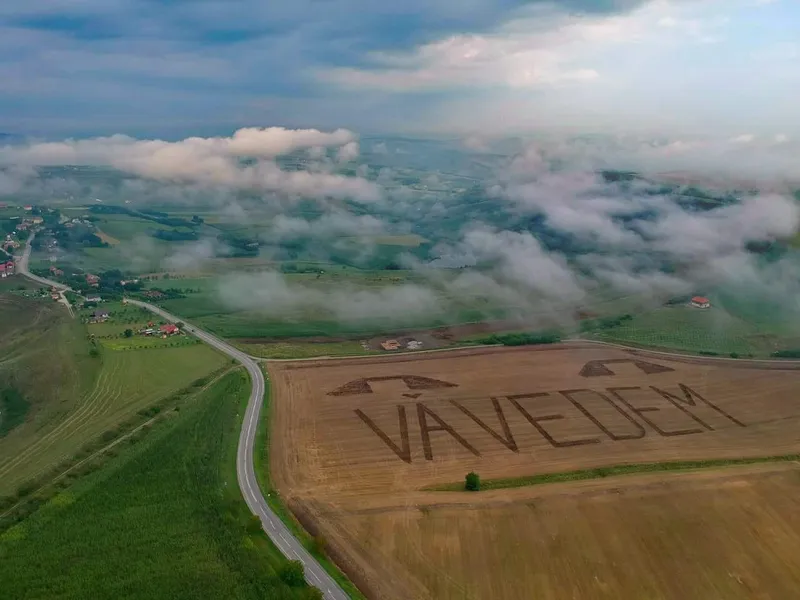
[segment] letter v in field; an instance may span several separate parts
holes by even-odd
[[[410,391],[402,393],[402,397],[415,400],[423,396],[423,390],[455,388],[458,384],[431,378],[414,375],[398,375],[361,378],[348,382],[327,394],[338,397],[374,394],[371,383],[399,381]],[[405,405],[397,404],[399,440],[397,441],[383,429],[361,409],[353,410],[359,419],[401,460],[407,463],[412,462],[407,413]],[[463,446],[474,454],[478,454],[476,450],[456,432],[436,413],[420,402],[416,402],[416,408],[421,430],[421,437],[426,459],[433,460],[433,454],[430,441],[430,432],[439,431],[446,431]],[[429,419],[435,423],[429,423]]]

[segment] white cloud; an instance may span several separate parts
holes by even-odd
[[[0,163],[33,166],[56,165],[103,165],[148,178],[162,181],[225,186],[268,191],[292,196],[350,198],[362,201],[377,201],[381,194],[377,185],[357,177],[347,177],[326,173],[299,171],[289,172],[281,170],[272,158],[303,148],[331,147],[338,148],[341,156],[350,157],[357,154],[358,148],[353,132],[341,129],[328,133],[312,129],[296,130],[274,127],[240,129],[228,138],[208,138],[192,137],[176,142],[157,140],[139,140],[122,135],[100,138],[54,142],[32,143],[26,146],[0,147]]]

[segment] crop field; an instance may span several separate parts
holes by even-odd
[[[157,230],[168,230],[172,228],[149,220],[141,219],[121,214],[104,214],[97,224],[100,229],[110,236],[121,242],[122,241],[129,242],[140,236],[145,236],[149,232]]]
[[[162,416],[143,437],[130,439],[122,443],[97,471],[84,476],[49,500],[37,512],[0,534],[0,576],[3,597],[16,599],[53,598],[72,599],[95,598],[161,598],[182,599],[211,598],[295,600],[318,598],[308,586],[288,587],[278,575],[287,562],[259,528],[252,527],[252,519],[237,487],[235,461],[238,436],[250,388],[248,379],[242,373],[234,371],[176,410]]]
[[[49,371],[48,384],[39,389],[36,381],[16,385],[38,407],[25,421],[0,440],[0,495],[11,492],[21,485],[71,456],[84,445],[146,407],[217,369],[225,362],[222,356],[202,345],[154,349],[136,352],[122,352],[106,349],[99,357],[89,358],[84,341],[64,335],[72,347],[65,346],[48,359],[39,353],[40,371]]]
[[[333,356],[353,356],[374,353],[365,349],[359,341],[324,342],[286,342],[264,343],[247,343],[237,340],[234,345],[253,356],[270,359],[294,359]]]
[[[719,308],[703,310],[685,306],[662,307],[654,311],[634,315],[632,320],[612,329],[594,333],[593,338],[603,340],[696,353],[701,352],[712,352],[723,355],[734,353],[744,356],[750,355],[759,356],[768,355],[778,347],[774,336],[763,335],[751,322],[738,318]]]
[[[796,365],[667,357],[650,353],[573,344],[544,347],[473,349],[422,355],[269,364],[274,390],[270,462],[274,484],[305,526],[326,538],[338,563],[370,598],[562,598],[566,589],[572,598],[710,598],[783,597],[800,582],[797,465],[791,461],[715,469],[718,459],[796,456],[800,451],[800,370]],[[637,463],[653,463],[646,474],[580,481],[472,493],[432,491],[463,480],[473,470],[486,481]],[[690,472],[667,472],[673,461],[697,461]],[[757,538],[750,522],[765,527],[770,535]]]

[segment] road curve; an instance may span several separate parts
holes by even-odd
[[[254,464],[254,447],[265,390],[265,379],[259,364],[247,355],[218,338],[151,304],[130,299],[129,303],[146,309],[171,322],[183,322],[185,331],[242,364],[247,370],[252,382],[252,389],[244,418],[237,451],[237,475],[238,483],[246,502],[252,513],[260,518],[264,531],[287,558],[301,561],[304,566],[306,581],[322,591],[325,600],[350,600],[348,596],[334,580],[309,553],[267,504],[256,479]],[[28,269],[33,234],[29,239],[24,252],[17,262],[18,273],[43,285],[55,287],[63,291],[70,288],[62,284],[32,274]]]
[[[294,536],[288,528],[267,504],[256,479],[254,464],[254,447],[265,390],[265,378],[259,365],[246,354],[207,332],[154,305],[136,300],[128,299],[129,304],[137,305],[150,311],[171,322],[183,322],[185,331],[242,364],[247,370],[252,382],[252,389],[244,419],[237,452],[237,476],[240,489],[251,512],[260,518],[265,532],[286,557],[303,563],[308,583],[320,589],[326,600],[348,600],[349,597]]]

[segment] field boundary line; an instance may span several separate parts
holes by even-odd
[[[700,460],[668,461],[645,463],[628,463],[599,467],[508,478],[481,480],[480,491],[511,489],[541,485],[601,479],[631,475],[638,475],[654,473],[698,471],[702,470],[785,462],[796,463],[800,462],[800,454],[793,454],[736,458],[727,458]],[[436,492],[467,492],[462,482],[428,486],[421,491]]]
[[[395,354],[374,354],[364,355],[312,357],[292,359],[273,359],[250,356],[252,360],[265,363],[323,363],[335,361],[345,361],[410,362],[434,355],[452,353],[453,357],[475,351],[476,354],[504,349],[505,352],[563,350],[583,345],[612,348],[634,354],[693,364],[716,364],[741,368],[785,370],[800,370],[800,359],[751,359],[705,356],[631,346],[617,343],[579,338],[569,338],[553,344],[536,344],[513,346],[498,344],[486,344],[461,346],[406,352]],[[327,366],[325,364],[307,365],[298,364],[297,369]]]

